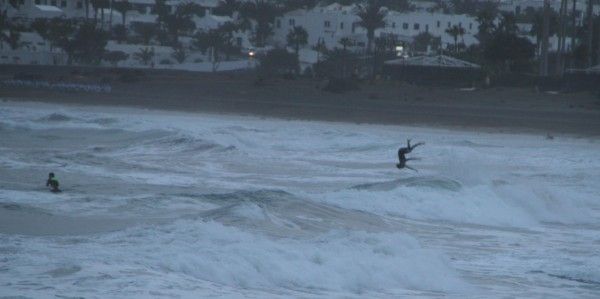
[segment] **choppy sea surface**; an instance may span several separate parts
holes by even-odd
[[[277,120],[252,117],[0,102],[0,297],[49,298],[243,298],[398,298],[600,298],[600,143],[599,139],[527,134],[507,134],[408,127]],[[395,169],[396,151],[409,138],[427,143],[409,155],[422,159],[408,162],[419,172]],[[44,185],[49,171],[55,172],[64,192],[54,195]]]

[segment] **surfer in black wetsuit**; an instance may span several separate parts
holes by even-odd
[[[397,164],[396,165],[398,169],[407,168],[412,170],[417,171],[417,170],[407,165],[406,164],[407,161],[412,160],[418,160],[418,158],[406,158],[405,155],[411,152],[416,147],[424,144],[424,142],[420,142],[413,145],[410,144],[410,139],[408,139],[407,142],[407,147],[403,147],[398,150],[398,153],[399,163]]]
[[[61,192],[59,188],[59,183],[55,176],[53,172],[51,172],[50,174],[49,172],[49,177],[46,184],[47,187],[51,187],[51,191],[54,192]]]

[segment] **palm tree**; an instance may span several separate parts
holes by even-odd
[[[300,26],[296,26],[291,30],[290,30],[287,36],[287,41],[288,45],[294,47],[294,49],[296,53],[296,55],[299,55],[299,52],[300,46],[306,45],[308,41],[308,34],[306,30],[302,27]]]
[[[571,23],[571,31],[572,29],[571,36],[571,51],[573,57],[573,52],[575,51],[575,47],[576,29],[576,6],[577,0],[573,0],[572,4],[572,8],[571,17],[572,18]]]
[[[62,48],[64,51],[68,42],[68,38],[71,34],[75,32],[75,25],[73,21],[68,19],[56,18],[43,20],[39,19],[33,22],[32,26],[37,33],[45,40],[49,41],[51,51],[56,47]]]
[[[3,44],[4,38],[5,40],[4,33],[5,29],[9,28],[9,26],[7,12],[5,9],[4,11],[0,11],[0,49],[3,49]]]
[[[518,34],[518,28],[516,18],[514,14],[512,13],[503,13],[501,16],[500,22],[499,22],[497,30],[500,32],[512,35]]]
[[[192,31],[195,29],[195,24],[192,20],[192,14],[199,8],[196,4],[192,3],[182,4],[178,5],[176,10],[174,14],[169,14],[165,20],[166,26],[173,39],[173,45],[176,45],[181,32]]]
[[[122,51],[109,51],[104,54],[103,60],[110,62],[113,67],[116,67],[120,61],[126,60],[129,56],[129,55]]]
[[[219,4],[216,8],[215,12],[218,16],[219,15],[233,16],[233,13],[239,10],[240,6],[241,6],[239,1],[237,0],[224,0],[219,2]]]
[[[435,38],[434,36],[427,32],[423,32],[414,37],[412,44],[412,48],[416,51],[423,52],[427,52],[430,47],[430,45],[432,49],[434,47],[432,45]]]
[[[102,0],[88,0],[92,2],[91,3],[93,7],[94,13],[94,23],[97,24],[97,17],[98,9],[101,4],[100,4]]]
[[[366,4],[359,4],[356,6],[355,13],[360,19],[358,25],[366,29],[367,33],[367,53],[371,53],[375,30],[381,28],[385,27],[385,18],[387,14],[387,11],[383,9],[381,5],[378,0],[368,0]]]
[[[109,29],[112,28],[113,11],[114,1],[115,0],[109,0],[110,15],[109,18]]]
[[[14,7],[15,9],[19,9],[22,4],[22,2],[17,0],[10,0],[8,1],[10,5]]]
[[[599,63],[600,65],[600,45],[598,46],[597,47],[597,63]],[[598,34],[597,39],[598,37],[598,41],[600,41],[600,29],[596,31],[598,32]],[[598,20],[599,24],[600,22],[600,17]]]
[[[481,44],[486,44],[491,37],[493,32],[496,28],[495,20],[498,14],[498,11],[496,7],[488,7],[490,8],[480,10],[477,15],[476,19],[479,24],[478,28],[478,32],[476,36],[480,43]]]
[[[536,11],[533,17],[534,18],[532,26],[529,34],[536,37],[537,53],[539,55],[541,55],[541,46],[543,42],[544,34],[544,16],[545,12],[543,11]],[[548,12],[548,36],[553,36],[558,30],[558,16],[556,12],[550,9]]]
[[[16,50],[20,47],[22,43],[20,41],[21,34],[17,31],[13,29],[12,28],[9,32],[9,34],[5,36],[5,39],[6,41],[9,45],[12,50]]]
[[[314,46],[312,46],[312,49],[316,51],[317,56],[316,67],[318,70],[320,67],[322,54],[327,52],[327,48],[323,38],[319,38]]]
[[[220,57],[219,53],[224,49],[228,47],[231,42],[230,35],[229,36],[225,30],[216,29],[212,29],[206,32],[202,31],[194,35],[193,45],[198,49],[202,51],[210,50],[209,56],[213,65],[213,72],[217,70],[218,65],[220,61]]]
[[[256,20],[256,25],[254,29],[255,40],[258,47],[262,47],[265,45],[267,37],[272,34],[272,24],[274,23],[276,16],[280,13],[278,8],[271,2],[267,0],[255,0],[252,2],[246,2],[241,6],[240,11],[243,18]]]
[[[458,38],[459,36],[463,36],[465,33],[465,29],[456,25],[454,25],[451,27],[446,29],[445,32],[454,38],[454,47],[455,53],[458,53]]]
[[[541,51],[540,66],[539,72],[541,76],[548,76],[548,48],[549,44],[548,37],[549,39],[550,19],[550,7],[549,0],[544,0],[544,5],[542,27]]]
[[[147,65],[151,62],[155,55],[154,48],[150,48],[146,47],[147,48],[140,48],[140,52],[137,52],[133,54],[135,59],[136,59],[142,63],[142,64]]]
[[[338,42],[342,47],[343,51],[346,52],[348,47],[352,46],[354,43],[354,42],[351,38],[347,37],[342,37]]]
[[[593,4],[592,0],[588,0],[587,11],[587,22],[588,27],[587,32],[588,36],[587,41],[587,52],[588,56],[587,63],[587,67],[592,67],[593,47]]]
[[[89,19],[89,5],[90,0],[86,0],[84,1],[85,9],[85,16],[86,20]]]
[[[125,26],[118,24],[120,25],[115,25],[112,29],[112,33],[114,38],[119,44],[127,40],[128,32],[127,33],[127,29]]]
[[[170,10],[169,6],[166,5],[166,0],[155,0],[155,4],[152,13],[157,15],[157,20],[159,27],[159,29],[163,30],[165,26],[166,22],[166,20],[170,14]]]
[[[222,50],[224,52],[226,60],[229,60],[231,55],[236,54],[240,54],[241,45],[234,41],[234,33],[241,31],[240,25],[232,22],[226,22],[217,29],[222,31],[226,38],[226,42]]]
[[[559,12],[559,25],[558,38],[556,62],[556,67],[555,71],[558,76],[562,75],[562,70],[564,66],[563,56],[565,44],[566,34],[567,12],[567,0],[561,0],[561,4]]]
[[[342,48],[341,52],[335,48],[333,52],[340,52],[343,59],[341,63],[342,66],[341,73],[342,78],[346,78],[346,75],[348,67],[348,62],[350,54],[347,48],[354,45],[354,41],[350,38],[348,37],[342,37],[338,42],[342,47]],[[337,55],[335,56],[339,56],[341,55]]]
[[[128,12],[131,8],[131,4],[126,0],[122,0],[124,1],[121,1],[114,3],[114,7],[122,16],[122,25],[125,26],[126,22],[126,18],[127,10]]]
[[[101,0],[101,23],[101,28],[104,28],[105,15],[105,11],[110,5],[110,0]]]
[[[105,8],[108,8],[110,4],[110,0],[90,0],[92,5],[94,9],[94,23],[97,24],[97,20],[98,12],[99,8],[101,11],[101,28],[103,28],[104,24],[104,17],[105,11],[104,13]]]
[[[148,45],[153,37],[157,34],[157,25],[153,23],[134,23],[133,28],[133,29],[138,36],[142,39],[145,45]]]

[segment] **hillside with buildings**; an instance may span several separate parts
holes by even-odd
[[[475,72],[474,80],[488,82],[490,78],[512,73],[561,77],[566,73],[596,73],[594,66],[600,63],[600,5],[593,1],[541,0],[525,0],[479,1],[475,0],[333,1],[299,0],[276,1],[260,0],[246,1],[224,0],[0,0],[0,64],[76,65],[137,68],[173,69],[209,72],[260,68],[262,77],[281,74],[344,78],[394,77],[407,79],[405,66],[415,67],[416,62],[428,61],[422,67],[452,68]],[[416,70],[422,74],[430,71]]]

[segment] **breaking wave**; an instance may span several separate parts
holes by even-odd
[[[425,187],[433,189],[438,189],[457,192],[461,190],[462,186],[460,182],[454,180],[441,177],[429,176],[418,176],[414,177],[404,178],[389,181],[369,183],[352,186],[351,189],[361,190],[382,191],[389,191],[401,187]]]
[[[597,143],[556,138],[549,143],[539,138],[444,132],[402,128],[227,118],[222,116],[182,116],[158,113],[145,115],[82,112],[76,109],[4,108],[0,110],[0,251],[8,256],[0,268],[0,281],[26,281],[24,285],[1,285],[3,295],[13,296],[25,289],[30,297],[43,297],[49,288],[60,290],[57,297],[94,296],[93,288],[118,297],[160,296],[163,292],[174,297],[234,297],[238,296],[271,297],[478,297],[484,290],[512,297],[525,297],[556,290],[550,286],[568,282],[584,294],[597,293],[598,263],[591,256],[590,244],[597,245],[596,229],[599,217]],[[413,153],[424,159],[411,161],[419,173],[394,169],[398,132],[428,143]],[[64,193],[51,195],[43,185],[49,171],[57,173]],[[511,146],[501,146],[508,138]]]

